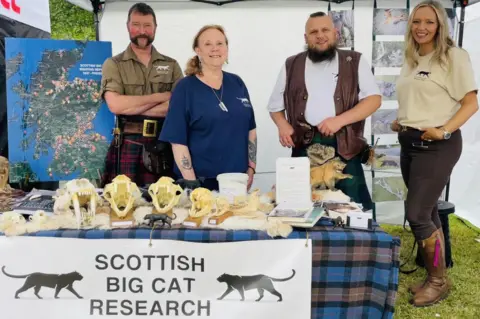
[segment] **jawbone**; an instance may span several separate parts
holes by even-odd
[[[167,177],[161,177],[157,182],[151,185],[148,190],[150,197],[151,195],[153,205],[158,213],[167,213],[171,211],[178,203],[183,192],[182,188],[178,185],[174,184],[174,179]]]

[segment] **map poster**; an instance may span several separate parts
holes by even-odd
[[[25,181],[40,182],[69,180],[77,178],[86,178],[92,180],[98,180],[103,171],[106,154],[112,138],[112,131],[114,124],[114,116],[100,97],[102,63],[113,54],[110,42],[38,39],[24,38],[6,38],[5,51],[6,60],[8,135],[10,170],[10,183]]]

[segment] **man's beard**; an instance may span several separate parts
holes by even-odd
[[[140,39],[142,38],[147,39],[147,42],[145,46],[146,47],[153,43],[154,39],[153,37],[149,37],[148,35],[138,35],[140,36],[132,37],[130,38],[131,42],[135,44],[135,45],[140,47],[139,40]]]
[[[307,46],[307,52],[308,56],[313,63],[317,63],[325,61],[330,61],[336,56],[336,52],[337,48],[336,44],[332,44],[325,50],[321,51],[313,47]]]

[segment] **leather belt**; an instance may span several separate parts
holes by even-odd
[[[154,120],[145,120],[142,122],[125,122],[123,130],[124,133],[135,134],[142,134],[142,136],[147,137],[155,137],[157,136],[158,126],[158,121]]]
[[[402,125],[398,125],[400,126],[400,130],[399,130],[400,132],[413,131],[419,131],[418,129],[411,127]]]

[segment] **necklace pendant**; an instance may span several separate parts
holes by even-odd
[[[228,112],[228,110],[222,100],[219,104],[220,107],[223,111]]]

